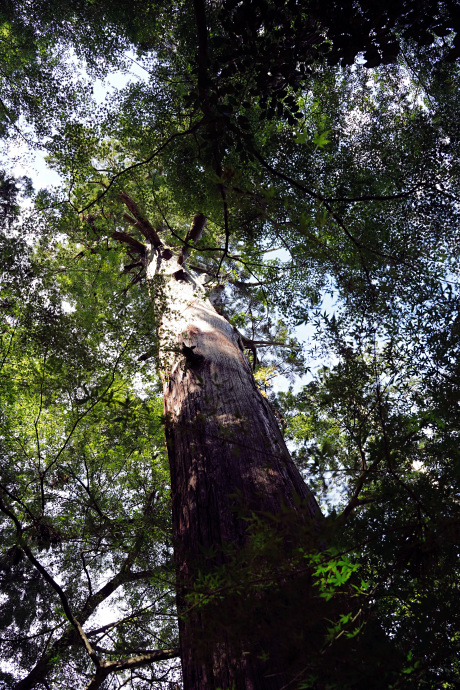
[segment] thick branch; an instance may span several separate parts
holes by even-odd
[[[133,268],[142,267],[143,265],[141,261],[138,261],[124,266],[124,273],[129,273]]]
[[[195,216],[193,222],[184,240],[184,245],[178,260],[178,264],[184,264],[190,253],[192,247],[191,243],[195,243],[198,242],[202,235],[207,221],[207,217],[201,213],[196,215]]]
[[[148,665],[154,662],[175,658],[179,656],[180,652],[178,648],[161,650],[153,650],[142,654],[138,656],[131,657],[112,662],[108,661],[103,661],[100,668],[84,690],[97,690],[102,684],[109,674],[123,670],[133,669]]]
[[[134,251],[142,255],[144,254],[146,249],[145,245],[140,242],[127,233],[118,231],[114,231],[112,234],[113,238],[125,243],[129,245],[132,249]]]
[[[140,356],[138,357],[138,361],[145,361],[150,358],[154,356],[157,352],[158,348],[154,346]]]
[[[147,651],[137,656],[126,658],[111,662],[106,661],[101,663],[105,667],[111,671],[109,672],[129,669],[147,665],[153,662],[179,657],[180,652],[178,648],[170,648],[172,649],[155,650]]]
[[[137,205],[131,197],[124,192],[120,192],[118,196],[125,204],[134,217],[135,219],[134,225],[138,228],[148,241],[155,247],[162,246],[162,243],[156,231],[152,226],[142,215]],[[133,222],[131,218],[129,222]]]
[[[101,603],[106,599],[121,585],[129,582],[133,582],[153,576],[153,571],[148,570],[146,571],[131,572],[128,570],[122,570],[118,573],[97,592],[91,597],[87,601],[82,611],[81,618],[86,620]]]

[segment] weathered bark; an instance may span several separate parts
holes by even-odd
[[[187,613],[187,593],[191,590],[199,570],[227,562],[230,547],[242,548],[246,543],[248,524],[242,513],[279,514],[286,509],[299,512],[305,520],[318,525],[322,517],[317,504],[291,459],[270,406],[258,390],[250,367],[245,358],[238,334],[226,319],[219,315],[205,296],[202,284],[173,257],[152,247],[147,254],[147,276],[151,282],[152,298],[159,314],[160,359],[164,380],[164,404],[166,423],[166,436],[171,472],[173,520],[179,596],[181,655],[185,690],[241,688],[255,690],[273,690],[283,687],[286,681],[281,661],[277,663],[275,638],[269,649],[269,665],[250,651],[253,620],[243,621],[248,637],[237,643],[225,633],[225,620],[213,639],[206,639],[212,626],[206,619],[206,611],[197,608]],[[228,628],[237,622],[229,619]]]

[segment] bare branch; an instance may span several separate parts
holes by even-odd
[[[184,240],[184,245],[178,260],[178,264],[184,264],[190,253],[192,246],[190,243],[194,243],[198,242],[202,235],[207,221],[207,217],[200,213],[195,216],[193,222]]]
[[[139,655],[115,661],[102,661],[101,666],[97,671],[95,675],[84,690],[97,690],[102,684],[109,674],[123,670],[133,669],[148,665],[155,662],[179,657],[180,653],[178,648],[155,650],[145,652]]]
[[[113,238],[125,243],[129,245],[132,249],[134,251],[142,255],[145,253],[146,249],[145,245],[140,242],[127,233],[119,231],[115,231],[111,234]]]
[[[120,192],[118,196],[125,204],[136,220],[132,223],[132,219],[128,216],[129,221],[139,229],[144,236],[154,247],[159,247],[163,245],[156,231],[150,223],[142,215],[137,205],[131,197],[124,192]]]
[[[295,347],[293,344],[279,341],[273,341],[251,340],[244,337],[243,343],[247,342],[258,347],[265,347],[276,346],[285,348],[289,348],[292,350],[299,350],[301,347]]]

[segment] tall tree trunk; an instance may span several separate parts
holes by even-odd
[[[187,613],[187,597],[200,571],[227,562],[230,548],[242,549],[246,543],[248,524],[242,513],[277,514],[286,509],[302,512],[305,520],[320,524],[321,514],[317,504],[291,459],[270,406],[258,390],[250,367],[244,355],[238,334],[226,319],[219,315],[205,296],[203,286],[169,251],[159,247],[148,250],[147,271],[153,302],[161,313],[159,317],[160,361],[163,373],[167,447],[170,460],[175,554],[179,592],[181,658],[185,690],[238,688],[268,690],[281,688],[286,680],[276,658],[276,639],[268,650],[269,664],[244,648],[251,644],[253,620],[243,621],[248,638],[237,642],[225,632],[225,620],[221,620],[219,630],[206,619],[206,611],[198,607]],[[223,605],[222,616],[233,616]],[[232,619],[228,628],[238,622]]]

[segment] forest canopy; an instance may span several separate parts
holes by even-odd
[[[0,135],[4,152],[0,180],[0,535],[0,688],[22,690],[153,688],[279,690],[457,688],[460,634],[459,601],[460,243],[459,6],[454,2],[317,2],[313,0],[196,0],[192,3],[16,0],[0,6]],[[27,175],[27,162],[39,150],[61,182],[49,188]],[[102,102],[94,96],[98,80],[113,83]],[[16,151],[24,155],[21,174],[13,174]]]

